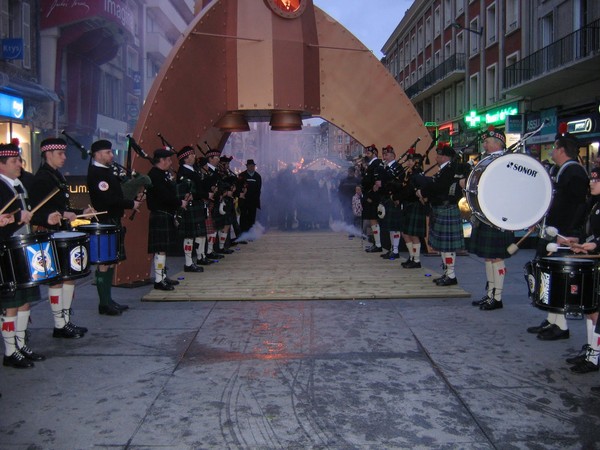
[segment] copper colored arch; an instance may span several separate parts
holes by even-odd
[[[308,0],[302,14],[295,18],[285,18],[273,13],[265,0],[214,0],[208,3],[198,0],[197,9],[206,3],[174,47],[151,88],[133,135],[149,154],[160,144],[156,133],[162,133],[176,146],[200,144],[207,141],[211,147],[221,148],[229,135],[214,127],[215,123],[229,111],[241,111],[250,120],[268,121],[273,111],[288,110],[298,112],[303,118],[320,117],[332,123],[365,145],[374,144],[380,148],[389,144],[403,151],[419,137],[424,149],[432,140],[420,117],[393,77],[373,54],[346,29]],[[149,268],[150,256],[146,254],[147,224],[147,211],[142,211],[126,238],[128,258],[117,270],[117,284],[126,284],[149,277],[149,270],[140,271],[140,261],[145,257]],[[133,167],[142,172],[148,172],[147,162],[137,160]]]

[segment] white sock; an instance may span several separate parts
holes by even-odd
[[[16,322],[17,318],[16,316],[10,317],[2,316],[2,334],[4,342],[5,352],[5,356],[10,356],[17,350],[15,341],[16,331]]]
[[[560,329],[564,331],[568,329],[568,326],[566,318],[564,314],[564,313],[559,314],[551,313],[548,314],[554,314],[556,317],[553,323],[557,325]]]
[[[391,230],[390,235],[390,239],[392,243],[392,253],[397,254],[398,254],[399,250],[400,232],[396,231],[392,232]]]
[[[190,267],[193,263],[192,257],[193,245],[193,240],[189,238],[185,238],[183,241],[183,246],[185,261],[185,265]]]
[[[506,270],[505,264],[504,260],[493,263],[494,275],[494,300],[498,301],[502,301],[502,293]]]
[[[413,250],[413,245],[415,245],[409,242],[407,242],[405,243],[408,251],[408,255],[407,259],[409,260],[412,258]]]
[[[592,340],[590,344],[592,351],[588,353],[587,360],[591,362],[596,365],[598,365],[598,363],[600,352],[600,334],[594,332],[592,338]]]
[[[492,261],[485,261],[485,268],[487,283],[487,293],[486,293],[489,298],[492,298],[494,293],[493,288],[494,290],[494,270]]]
[[[420,261],[421,244],[419,243],[417,244],[413,243],[412,246],[412,258],[414,261],[415,262],[419,263]]]
[[[218,233],[219,241],[219,245],[220,249],[225,249],[225,246],[227,237],[227,233],[223,232],[224,231],[219,231]]]
[[[371,228],[373,232],[373,235],[376,247],[381,247],[381,240],[380,231],[380,227],[377,223],[377,225],[371,225]]]
[[[26,311],[18,311],[17,315],[16,328],[15,343],[19,349],[26,345],[26,332],[29,320],[30,315],[30,311],[28,310]]]
[[[206,256],[205,255],[206,237],[196,237],[195,240],[197,247],[196,249],[197,259],[202,259]]]
[[[62,292],[62,302],[63,312],[65,324],[70,322],[70,315],[72,303],[74,298],[74,294],[75,286],[74,284],[67,283],[63,283]]]
[[[216,241],[216,233],[211,233],[208,237],[207,254],[212,254],[214,250],[214,244]]]
[[[54,328],[63,328],[66,324],[62,303],[62,288],[56,288],[50,287],[48,290],[49,301],[54,320]]]
[[[452,278],[452,279],[456,278],[455,269],[455,260],[456,256],[455,252],[444,252],[441,254],[444,261],[444,263],[446,267],[446,274],[448,278]]]
[[[164,270],[166,262],[166,255],[155,254],[154,259],[155,282],[160,282],[164,279],[165,275]]]
[[[587,341],[586,339],[587,344],[591,346],[593,341],[594,331],[594,325],[592,319],[588,317],[586,317],[586,329]]]

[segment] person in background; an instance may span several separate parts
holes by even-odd
[[[240,227],[242,232],[247,232],[255,224],[257,211],[261,206],[260,200],[262,187],[262,177],[256,170],[256,162],[252,159],[248,159],[246,163],[246,170],[240,173],[238,177],[238,192],[243,193],[242,186],[246,187],[245,192],[239,197],[240,221]]]

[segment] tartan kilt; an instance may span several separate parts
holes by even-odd
[[[216,228],[213,220],[212,217],[208,217],[205,221],[206,230],[207,236],[213,234],[217,232],[217,230]]]
[[[176,232],[173,215],[162,211],[150,211],[148,242],[148,253],[167,252],[175,242],[177,233]]]
[[[469,251],[480,257],[492,259],[495,258],[507,259],[511,256],[507,251],[507,247],[511,245],[515,239],[513,231],[500,230],[484,223],[478,221],[478,223],[473,225],[472,231],[469,244]]]
[[[41,296],[39,286],[36,286],[28,288],[18,288],[14,291],[2,291],[0,294],[0,308],[3,309],[20,307],[28,303],[39,300]]]
[[[214,228],[215,226],[216,230],[221,230],[224,226],[229,225],[231,225],[231,217],[230,215],[226,213],[225,215],[220,214],[219,210],[219,206],[217,205],[213,210],[212,215],[214,223]]]
[[[378,204],[365,202],[363,206],[362,218],[365,220],[378,220],[377,209]]]
[[[385,215],[383,219],[380,219],[382,227],[389,231],[401,231],[403,223],[403,216],[402,205],[396,206],[393,201],[389,199],[382,202],[385,208]]]
[[[457,204],[450,204],[441,206],[432,206],[432,214],[430,220],[428,244],[434,249],[440,252],[451,252],[465,248],[462,221]]]
[[[405,234],[410,236],[425,237],[426,233],[426,208],[421,202],[408,202],[404,204],[402,230]]]
[[[205,213],[205,209],[203,204],[197,204],[196,202],[192,202],[183,213],[177,230],[180,238],[193,238],[202,236],[206,236]]]

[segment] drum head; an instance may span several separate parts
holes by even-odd
[[[529,156],[521,154],[507,154],[492,160],[481,176],[478,186],[478,202],[483,214],[491,224],[501,229],[514,231],[525,229],[539,222],[546,213],[550,206],[553,192],[551,179],[547,172],[540,162]]]
[[[55,239],[74,239],[83,237],[87,236],[87,234],[82,232],[60,231],[61,232],[56,232],[52,234],[52,238]]]

